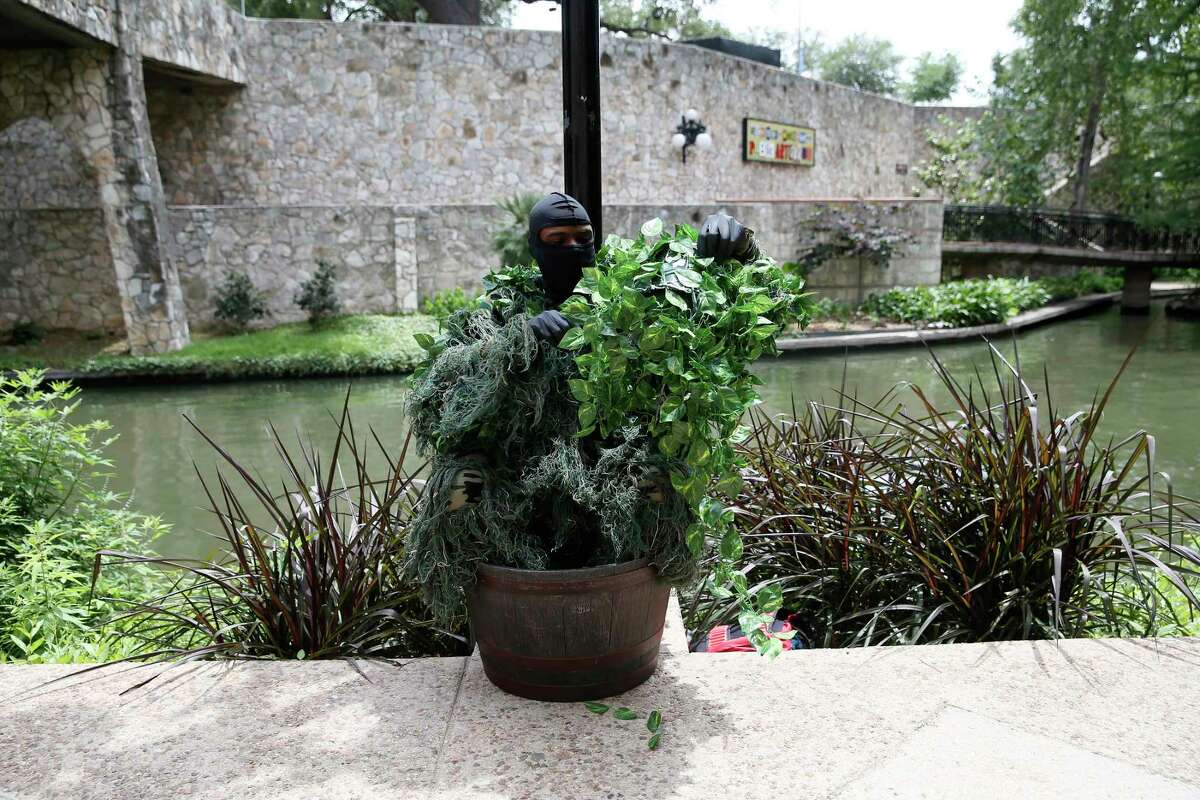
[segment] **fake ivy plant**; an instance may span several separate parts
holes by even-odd
[[[741,601],[740,622],[759,651],[772,656],[783,650],[779,637],[766,632],[782,601],[776,586],[753,593],[734,566],[742,554],[742,542],[724,498],[736,497],[741,487],[740,462],[733,447],[750,432],[739,423],[745,411],[759,401],[755,386],[762,382],[747,369],[757,357],[776,353],[775,338],[788,324],[809,321],[809,301],[802,291],[803,281],[766,257],[749,264],[696,257],[696,230],[678,225],[673,236],[665,234],[660,218],[645,223],[637,240],[610,236],[593,266],[560,310],[574,323],[558,346],[574,353],[579,375],[568,383],[578,404],[579,438],[598,432],[602,437],[632,425],[647,432],[663,455],[679,465],[670,476],[671,483],[695,510],[695,521],[686,529],[687,544],[695,559],[704,557],[711,542],[719,555],[711,579],[717,593],[737,594]]]

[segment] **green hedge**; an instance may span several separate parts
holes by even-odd
[[[424,353],[412,337],[418,333],[437,333],[437,321],[427,316],[354,315],[338,317],[315,329],[306,323],[292,323],[261,331],[199,340],[176,352],[153,356],[96,357],[84,363],[80,371],[91,375],[114,375],[197,376],[212,379],[299,377],[327,375],[360,375],[402,373],[413,369]]]

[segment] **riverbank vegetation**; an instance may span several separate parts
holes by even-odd
[[[198,434],[220,454],[224,468],[200,479],[226,548],[223,558],[208,563],[105,550],[99,563],[100,575],[150,563],[172,577],[169,589],[118,605],[114,634],[133,658],[156,661],[198,658],[311,660],[316,659],[390,658],[466,654],[465,638],[434,626],[417,587],[400,576],[405,532],[423,495],[423,484],[402,468],[410,440],[392,454],[373,431],[364,436],[350,422],[348,393],[336,426],[335,445],[324,455],[308,444],[290,448],[272,427],[271,436],[279,460],[274,467],[284,482],[262,480],[197,428]]]
[[[80,406],[79,390],[62,383],[43,386],[41,372],[29,371],[0,379],[0,662],[19,660],[40,663],[117,659],[129,653],[129,643],[107,637],[99,626],[121,604],[135,602],[162,590],[163,582],[146,566],[132,561],[127,568],[105,571],[92,586],[93,563],[98,550],[116,548],[141,556],[153,555],[151,545],[167,529],[160,519],[131,512],[126,498],[108,490],[105,482],[112,465],[103,452],[110,439],[106,422],[74,423],[72,416]]]
[[[737,500],[737,521],[745,546],[739,567],[752,587],[776,586],[807,647],[828,647],[1098,636],[1150,636],[1200,633],[1200,555],[1197,551],[1197,504],[1173,496],[1169,478],[1155,470],[1155,437],[1142,430],[1116,441],[1099,436],[1098,426],[1113,385],[1089,409],[1061,414],[1048,393],[1037,397],[999,351],[993,351],[991,390],[984,390],[982,378],[963,384],[933,358],[936,380],[953,400],[947,408],[935,407],[919,387],[896,390],[873,403],[845,395],[831,404],[810,402],[783,419],[756,415],[740,453],[747,459],[744,488]],[[688,611],[689,628],[702,631],[736,617],[732,604],[716,589],[697,592]]]
[[[308,322],[288,323],[265,329],[232,335],[198,334],[189,345],[179,351],[149,356],[94,354],[82,347],[65,347],[42,352],[35,344],[9,350],[0,355],[0,369],[56,368],[87,376],[152,376],[217,380],[385,374],[409,372],[418,362],[423,352],[412,337],[419,333],[437,333],[437,320],[424,314],[402,315],[363,314],[334,317],[315,327]]]
[[[1087,295],[1115,292],[1121,288],[1123,278],[1084,270],[1073,276],[1033,279],[993,278],[952,281],[932,286],[898,287],[871,297],[859,307],[828,300],[818,301],[814,318],[826,329],[831,325],[869,327],[878,325],[899,324],[922,327],[964,327],[1005,322],[1020,313],[1053,303]]]

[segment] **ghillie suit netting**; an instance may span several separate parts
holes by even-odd
[[[421,584],[437,619],[448,621],[461,614],[479,562],[529,569],[575,568],[649,557],[663,578],[679,585],[694,579],[706,537],[726,525],[732,514],[706,492],[736,493],[740,480],[732,446],[742,412],[757,399],[748,362],[774,349],[773,338],[787,322],[807,318],[799,280],[765,257],[749,265],[695,258],[696,231],[681,225],[673,238],[662,235],[661,221],[651,220],[636,241],[610,236],[573,295],[560,309],[575,325],[557,346],[537,339],[526,322],[547,307],[535,266],[513,266],[486,276],[479,304],[448,317],[438,337],[418,336],[428,356],[413,376],[407,410],[414,435],[432,465],[423,505],[407,531],[407,573]],[[450,510],[456,474],[471,467],[486,476],[478,501]]]

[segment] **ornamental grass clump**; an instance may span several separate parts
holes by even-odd
[[[1200,631],[1195,619],[1200,561],[1196,504],[1173,496],[1167,476],[1154,472],[1154,437],[1141,430],[1120,441],[1101,441],[1098,429],[1112,386],[1086,410],[1062,417],[1047,396],[1039,398],[994,349],[995,390],[957,382],[935,358],[935,374],[953,399],[949,408],[938,408],[914,385],[909,407],[894,392],[871,404],[844,395],[839,405],[811,404],[781,420],[757,414],[742,452],[748,463],[747,480],[737,502],[736,524],[746,545],[738,568],[751,586],[774,586],[808,646],[830,647],[1095,636],[1151,636],[1166,632]],[[730,599],[710,591],[697,594],[688,612],[690,627],[701,632],[737,613]]]
[[[710,542],[727,557],[716,568],[718,584],[734,579],[727,562],[740,552],[740,541],[729,526],[734,514],[718,498],[738,494],[740,463],[734,449],[741,416],[757,399],[750,361],[775,352],[774,338],[786,325],[807,322],[809,305],[800,280],[766,257],[749,264],[695,257],[697,233],[685,225],[666,236],[660,219],[645,224],[636,240],[610,236],[561,312],[574,324],[557,346],[538,342],[525,322],[544,308],[535,267],[514,266],[488,276],[478,307],[449,317],[439,337],[421,339],[430,356],[413,377],[409,408],[413,430],[424,450],[436,454],[427,500],[440,509],[459,464],[453,453],[494,453],[479,503],[453,512],[428,511],[410,529],[409,567],[440,619],[459,614],[479,561],[527,569],[554,568],[562,553],[586,553],[585,566],[650,557],[665,580],[688,583]]]
[[[420,484],[401,468],[410,442],[406,437],[400,453],[391,454],[372,431],[369,441],[357,435],[349,418],[349,394],[336,426],[336,441],[326,461],[312,446],[288,448],[272,426],[271,433],[284,477],[274,490],[201,431],[201,435],[218,453],[227,469],[201,481],[228,552],[216,562],[152,557],[110,550],[98,553],[95,568],[98,576],[124,564],[153,565],[174,578],[169,591],[134,604],[124,604],[115,619],[120,637],[135,646],[128,660],[184,662],[200,658],[247,659],[351,659],[449,655],[461,652],[461,639],[433,627],[416,588],[399,578],[403,532],[421,495]],[[379,452],[375,461],[368,452],[371,441]]]

